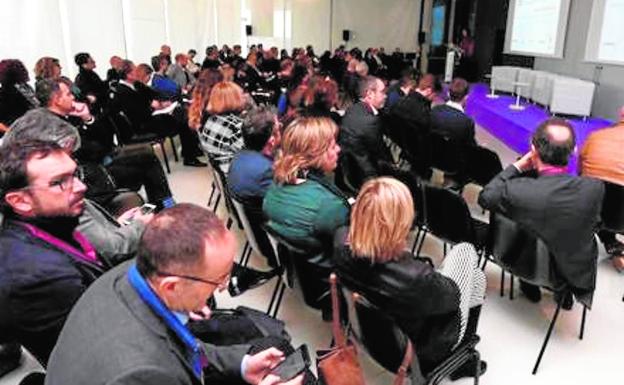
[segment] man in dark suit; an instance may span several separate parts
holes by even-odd
[[[404,156],[412,166],[413,170],[425,179],[429,179],[432,173],[430,166],[430,153],[429,136],[431,128],[431,102],[436,95],[435,90],[435,77],[430,74],[425,74],[418,81],[417,87],[411,90],[407,95],[395,102],[387,112],[386,118],[388,122],[387,127],[387,133],[401,149]]]
[[[209,310],[205,304],[214,291],[226,285],[237,249],[235,237],[211,211],[192,204],[180,204],[157,215],[148,225],[141,240],[136,262],[119,266],[96,282],[81,298],[70,315],[49,362],[46,380],[47,385],[118,384],[143,384],[158,385],[211,383],[210,374],[219,373],[222,380],[214,383],[246,382],[255,385],[275,385],[281,380],[269,371],[285,358],[277,348],[270,348],[253,355],[246,354],[251,346],[239,345],[219,347],[199,342],[191,333],[186,324],[190,320],[209,317]],[[293,385],[301,384],[302,376],[298,376],[286,384]]]
[[[557,268],[578,299],[588,303],[595,287],[597,248],[594,235],[599,223],[604,187],[600,181],[571,175],[566,172],[568,159],[575,146],[574,130],[568,122],[562,119],[552,118],[540,124],[533,136],[531,151],[497,175],[482,191],[479,197],[479,204],[486,209],[502,213],[522,225],[533,231],[545,241],[554,257]],[[542,298],[539,288],[521,281],[521,288],[529,300],[536,302]],[[563,302],[564,308],[572,308],[572,297],[555,299]],[[537,177],[527,176],[527,172],[537,172]]]
[[[467,145],[476,145],[474,122],[464,111],[469,90],[469,86],[465,79],[459,78],[454,78],[450,85],[449,92],[450,100],[445,104],[434,107],[431,112],[431,129],[432,133],[446,137],[454,141]]]
[[[342,122],[339,139],[341,150],[340,159],[341,167],[348,169],[349,180],[357,190],[368,179],[382,174],[383,164],[391,162],[391,156],[383,141],[382,130],[382,123],[379,117],[379,110],[383,107],[386,97],[384,83],[378,78],[369,75],[361,80],[359,90],[360,100],[347,110]]]

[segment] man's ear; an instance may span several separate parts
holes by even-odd
[[[7,192],[4,198],[6,203],[11,207],[16,214],[27,215],[32,214],[33,210],[32,198],[26,191],[20,190],[16,191]]]

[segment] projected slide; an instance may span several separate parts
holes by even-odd
[[[624,62],[624,0],[606,0],[602,28],[598,49],[598,60]]]
[[[561,0],[517,0],[515,6],[511,43],[511,51],[545,54],[546,55],[554,55],[556,46],[557,34],[561,3]]]

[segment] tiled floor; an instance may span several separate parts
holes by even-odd
[[[580,341],[578,336],[582,309],[576,304],[572,311],[562,313],[556,327],[537,376],[531,375],[531,370],[547,328],[549,320],[554,311],[554,304],[549,294],[537,305],[530,303],[519,293],[514,301],[499,296],[500,269],[490,263],[486,270],[488,281],[487,299],[481,315],[479,330],[482,339],[479,348],[482,356],[488,363],[488,371],[481,379],[481,383],[486,385],[581,384],[613,384],[620,383],[618,372],[623,355],[621,350],[624,345],[624,331],[618,331],[624,319],[624,304],[621,299],[624,292],[624,278],[617,274],[607,260],[601,260],[599,264],[594,306],[588,314],[584,340]],[[328,346],[330,339],[330,325],[321,321],[319,313],[306,307],[298,294],[287,289],[279,315],[284,320],[296,346],[307,342],[311,351]],[[208,170],[184,167],[178,163],[172,165],[173,173],[170,178],[177,201],[205,205],[208,198],[210,182]],[[219,306],[224,307],[234,307],[241,304],[266,310],[273,285],[267,285],[232,299],[225,293],[218,294]],[[392,377],[362,353],[362,361],[369,385],[391,385]],[[478,141],[499,153],[505,166],[518,156],[482,129],[477,132]],[[38,367],[31,358],[27,358],[20,368],[0,379],[0,385],[16,385],[23,376]],[[442,245],[434,238],[428,236],[422,254],[432,256],[435,262],[439,262],[442,256]],[[475,204],[479,189],[470,185],[464,193],[475,215],[481,215],[481,211]],[[251,263],[260,267],[263,262],[253,257]],[[455,382],[459,385],[472,383],[469,379]],[[601,247],[601,259],[606,255]]]

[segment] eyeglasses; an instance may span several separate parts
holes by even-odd
[[[39,189],[51,189],[58,188],[62,191],[69,191],[73,189],[74,180],[77,179],[82,180],[82,175],[81,170],[77,168],[72,174],[64,175],[54,179],[49,182],[48,186],[36,185],[27,186],[20,189],[20,190]]]
[[[219,287],[221,287],[228,283],[230,276],[230,272],[219,282],[205,279],[193,276],[177,274],[170,273],[162,271],[156,271],[155,274],[162,277],[177,277],[197,282],[213,285]]]

